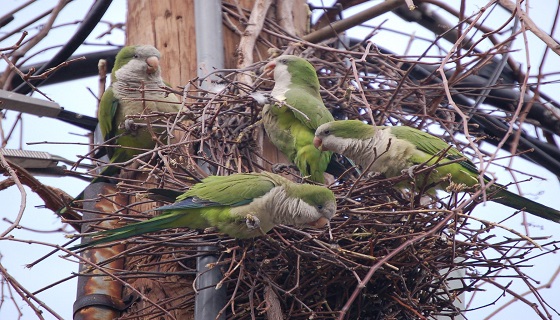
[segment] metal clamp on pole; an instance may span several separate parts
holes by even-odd
[[[133,303],[139,300],[139,297],[131,294],[123,300],[119,298],[104,294],[88,294],[80,297],[74,302],[73,307],[73,314],[75,318],[77,312],[82,312],[82,309],[90,307],[103,308],[110,309],[116,311],[122,312],[129,308]]]

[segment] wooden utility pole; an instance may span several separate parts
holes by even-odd
[[[196,77],[199,66],[197,58],[196,19],[201,17],[195,17],[195,0],[133,0],[128,2],[126,30],[126,44],[152,44],[162,53],[161,65],[163,78],[174,86],[183,86]],[[258,42],[254,45],[254,49],[239,47],[240,43],[246,43],[241,40],[259,36],[258,30],[255,32],[255,25],[248,23],[262,17],[250,16],[255,11],[274,19],[277,14],[283,17],[280,22],[288,30],[293,30],[295,35],[303,35],[308,19],[306,1],[302,0],[276,1],[268,0],[229,0],[224,2],[234,6],[236,11],[246,15],[244,21],[232,21],[236,28],[229,27],[222,23],[223,31],[224,68],[236,68],[250,61],[256,62],[268,58],[268,48]],[[144,314],[142,310],[154,310],[152,303],[157,303],[167,310],[173,310],[168,313],[158,311],[162,315],[157,319],[194,319],[194,310],[187,307],[181,307],[181,301],[176,301],[172,298],[192,293],[194,297],[192,282],[196,279],[194,275],[175,275],[160,279],[140,278],[127,281],[132,286],[150,300],[145,299],[133,305],[127,312],[137,315]],[[264,137],[262,141],[263,155],[273,162],[288,162]],[[178,264],[165,271],[179,273],[184,269]],[[270,42],[275,43],[268,35],[262,35]],[[134,269],[135,265],[128,264],[125,269]],[[125,290],[125,296],[131,290]]]

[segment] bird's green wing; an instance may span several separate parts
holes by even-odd
[[[431,156],[435,156],[439,153],[448,150],[444,156],[445,159],[451,160],[464,159],[458,162],[464,168],[473,173],[478,174],[478,170],[475,164],[463,155],[460,151],[453,147],[451,147],[443,140],[430,134],[414,128],[403,126],[393,126],[395,127],[390,127],[391,133],[399,139],[406,140],[415,145],[417,149],[422,151]],[[420,162],[426,161],[424,160]]]
[[[98,119],[101,132],[104,140],[107,140],[115,136],[116,129],[114,122],[119,103],[118,99],[114,95],[113,91],[111,87],[109,87],[102,96],[98,112]]]
[[[212,176],[205,178],[202,182],[195,185],[188,191],[177,198],[178,202],[192,198],[199,199],[198,204],[201,206],[238,206],[246,204],[264,195],[279,184],[265,175],[256,173],[248,174],[239,174],[227,176]]]
[[[332,115],[324,105],[322,101],[305,90],[301,88],[295,88],[290,88],[285,94],[286,99],[285,102],[292,107],[300,111],[301,113],[292,111],[297,119],[303,123],[314,132],[321,125],[328,122],[335,121]],[[302,113],[309,118],[309,120],[304,117]]]
[[[436,137],[422,131],[408,127],[390,127],[392,133],[399,139],[407,140],[412,143],[420,150],[429,155],[435,155],[439,152],[448,148],[445,158],[449,160],[464,159],[457,163],[439,168],[440,175],[451,174],[454,182],[464,183],[468,186],[472,186],[478,182],[478,170],[476,166],[455,148],[450,148],[446,142]],[[508,191],[502,186],[496,184],[489,190],[495,194],[491,200],[496,202],[518,210],[524,210],[535,215],[555,222],[560,223],[560,211],[546,206],[531,200]],[[484,176],[485,180],[489,181],[491,178]],[[454,167],[460,165],[460,167]]]

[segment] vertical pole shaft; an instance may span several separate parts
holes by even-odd
[[[89,275],[78,277],[77,296],[74,305],[74,320],[112,319],[117,318],[125,307],[121,297],[123,287],[121,283],[116,281],[107,281],[105,274],[98,270],[92,270]],[[113,246],[102,248],[94,248],[86,250],[81,254],[83,258],[95,264],[99,265],[104,261],[113,257],[125,249],[123,244],[117,244]],[[115,205],[111,202],[106,200],[96,201],[93,200],[89,201],[84,201],[84,220],[94,220],[102,217],[96,212],[106,212],[111,213]],[[115,185],[106,183],[95,183],[87,187],[84,192],[84,199],[93,199],[97,198],[99,194],[113,194],[117,192]],[[123,267],[123,259],[119,259],[106,264],[105,267],[112,270],[121,270]],[[99,225],[109,229],[114,228],[115,220],[111,221],[103,221]],[[124,196],[120,195],[113,200],[125,207],[127,200]],[[86,271],[90,267],[86,264],[80,264],[80,272]],[[90,224],[84,224],[82,228],[82,232],[87,232]],[[81,241],[90,241],[86,238]]]
[[[222,69],[224,66],[224,58],[222,14],[222,0],[195,0],[194,6],[195,12],[195,23],[197,58],[197,72],[199,77],[205,77],[215,69]],[[197,260],[197,276],[196,285],[197,293],[195,299],[195,319],[225,319],[225,313],[218,317],[220,311],[226,303],[226,295],[225,288],[216,289],[216,284],[221,280],[222,275],[218,268],[208,268],[208,265],[217,262],[217,257],[213,254],[218,248],[211,246],[200,246],[197,251],[202,254]],[[201,86],[208,88],[210,82],[206,81]]]

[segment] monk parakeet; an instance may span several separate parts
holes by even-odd
[[[209,176],[178,197],[175,203],[154,209],[164,213],[151,219],[112,230],[101,231],[93,235],[94,241],[73,247],[75,249],[128,238],[134,236],[170,228],[186,227],[197,229],[214,228],[235,238],[250,238],[265,234],[278,224],[283,224],[319,228],[325,226],[336,212],[336,202],[333,192],[325,187],[307,184],[298,184],[273,173],[263,172],[261,173],[246,173],[227,176]]]
[[[166,86],[161,77],[161,70],[159,65],[160,53],[155,47],[148,45],[141,46],[126,46],[117,55],[111,75],[111,85],[102,96],[99,108],[98,117],[100,130],[105,141],[118,137],[109,144],[123,146],[116,148],[107,148],[108,155],[111,163],[124,162],[145,151],[154,148],[155,142],[148,128],[141,126],[137,128],[126,121],[126,116],[149,114],[156,112],[169,113],[177,113],[180,109],[180,101],[175,95],[164,92],[160,88]],[[101,174],[107,176],[114,175],[119,169],[115,166],[108,166]],[[151,127],[156,134],[163,133],[166,129]],[[134,119],[134,123],[143,123],[147,122],[139,119]],[[157,118],[150,118],[152,122]],[[143,92],[137,90],[143,88]]]
[[[111,76],[111,85],[104,93],[101,99],[98,114],[99,127],[104,140],[111,145],[116,145],[120,147],[107,147],[106,149],[111,163],[119,163],[127,161],[147,150],[154,148],[155,142],[148,127],[136,124],[147,122],[139,119],[126,120],[126,116],[149,114],[156,112],[175,113],[180,110],[180,100],[174,95],[165,92],[160,88],[166,86],[161,77],[161,72],[159,64],[160,53],[155,47],[148,45],[128,46],[120,50],[116,57]],[[107,166],[101,172],[102,177],[95,177],[91,183],[103,181],[108,177],[115,175],[119,170],[119,166]],[[165,128],[152,126],[153,132],[157,134],[164,132]],[[77,200],[83,199],[83,192],[74,199]],[[150,117],[150,122],[154,122],[158,118]],[[64,207],[59,212],[65,211]]]
[[[296,165],[303,176],[310,176],[311,180],[324,184],[324,173],[331,159],[332,152],[317,150],[313,145],[314,132],[320,125],[335,120],[324,104],[319,92],[319,83],[316,72],[312,65],[305,59],[290,55],[282,55],[268,63],[264,68],[265,72],[274,71],[275,84],[271,96],[283,104],[269,104],[264,107],[262,117],[265,130],[272,143]]]
[[[444,141],[437,137],[414,128],[403,126],[372,126],[357,120],[345,120],[327,123],[320,126],[315,133],[314,144],[318,149],[331,151],[343,154],[353,160],[365,169],[369,166],[369,171],[382,173],[387,177],[394,177],[416,165],[425,164],[429,166],[437,163],[440,165],[430,172],[427,180],[420,180],[418,186],[435,184],[435,188],[442,189],[450,184],[445,178],[449,175],[454,183],[463,184],[469,187],[479,184],[479,172],[474,164],[456,149],[451,147]],[[504,186],[494,185],[488,190],[494,195],[491,200],[518,210],[523,210],[540,217],[560,223],[560,211],[550,208],[506,190]],[[485,176],[486,181],[491,180]],[[446,163],[460,160],[459,162]]]

